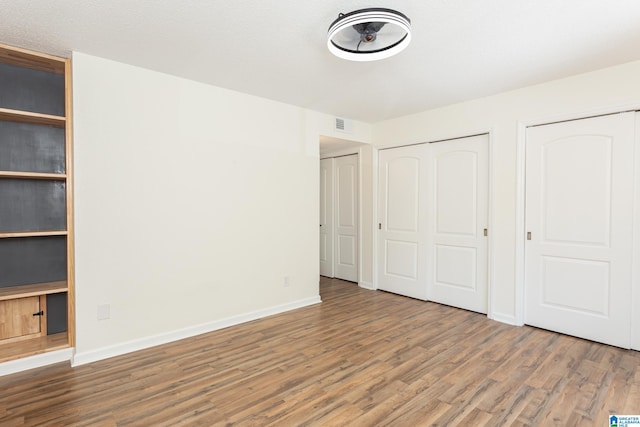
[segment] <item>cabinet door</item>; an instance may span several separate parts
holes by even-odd
[[[40,312],[40,297],[36,296],[10,300],[0,301],[0,343],[6,340],[12,341],[21,337],[40,335],[41,331],[41,316],[33,314]]]

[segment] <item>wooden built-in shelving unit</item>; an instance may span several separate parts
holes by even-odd
[[[0,44],[0,363],[24,357],[74,346],[73,218],[72,148],[70,60],[29,51]]]

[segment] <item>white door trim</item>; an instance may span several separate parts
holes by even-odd
[[[328,176],[327,181],[331,182],[324,188],[325,194],[325,200],[320,200],[320,204],[324,209],[327,215],[325,223],[322,224],[323,217],[320,217],[320,227],[319,234],[323,233],[328,236],[329,244],[325,249],[328,255],[324,264],[320,261],[320,275],[327,277],[333,278],[335,273],[335,215],[334,211],[335,197],[335,159],[331,158],[323,158],[319,160],[320,166],[320,171],[319,175],[320,183],[320,199],[322,199],[322,180],[323,176],[322,165],[325,161],[328,165]]]
[[[525,302],[524,298],[525,282],[525,247],[526,243],[525,204],[525,163],[526,129],[533,126],[537,126],[572,120],[578,120],[591,117],[634,111],[640,111],[640,102],[606,107],[577,112],[545,116],[517,121],[516,158],[516,202],[515,270],[514,278],[515,284],[515,311],[513,315],[505,315],[494,319],[520,326],[524,325]],[[635,242],[634,253],[636,254],[633,272],[633,289],[640,288],[640,262],[637,255],[640,254],[640,235],[639,224],[635,229]],[[640,155],[637,141],[636,146],[636,158],[635,171],[636,175],[635,202],[635,215],[640,214],[640,170]],[[640,303],[640,289],[636,290],[633,297],[634,306],[638,307]],[[636,124],[636,139],[640,131],[640,125]],[[636,321],[640,321],[640,313],[635,316]],[[640,345],[640,336],[635,342]],[[632,331],[632,348],[633,344],[633,329]],[[640,330],[635,334],[640,335]]]
[[[634,242],[633,246],[634,260],[632,267],[632,299],[631,324],[631,348],[640,351],[640,219],[640,187],[640,112],[637,111],[635,125],[635,141],[634,148],[635,152],[634,187],[634,193],[635,195],[633,207],[633,218],[635,218],[634,226]]]

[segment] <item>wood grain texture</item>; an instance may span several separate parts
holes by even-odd
[[[48,125],[61,128],[65,126],[66,118],[64,117],[51,115],[47,114],[24,111],[8,109],[6,108],[0,108],[0,120],[22,123]]]
[[[0,363],[15,360],[24,357],[38,355],[51,351],[64,349],[69,347],[66,333],[60,333],[51,335],[43,335],[39,337],[22,340],[18,342],[14,342],[7,345],[0,345]],[[2,385],[4,378],[0,376],[0,385]],[[3,425],[1,419],[0,420],[0,425]],[[0,414],[2,413],[0,404]]]
[[[377,291],[364,290],[351,283],[323,278],[320,285],[323,303],[138,352],[74,368],[60,364],[0,378],[0,425],[121,426],[420,426],[427,425],[450,426],[606,426],[608,414],[640,413],[640,354],[530,327],[515,327],[488,320],[484,315]]]
[[[75,241],[74,226],[75,222],[74,215],[74,181],[73,177],[74,169],[73,146],[73,115],[72,66],[70,58],[64,61],[65,83],[65,133],[66,183],[66,198],[67,204],[66,209],[67,239],[67,284],[68,288],[67,297],[67,333],[69,346],[75,347]]]
[[[60,74],[64,73],[65,67],[65,59],[41,53],[2,44],[0,44],[0,61],[10,64],[34,69],[44,71],[56,73]]]
[[[13,340],[17,340],[29,338],[36,336],[41,336],[41,320],[39,316],[32,315],[40,310],[40,296],[32,296],[15,299],[0,301],[0,345],[5,345]]]
[[[0,288],[0,301],[21,298],[44,295],[63,292],[67,291],[67,281],[57,281],[55,282],[50,282],[27,285],[16,286]]]

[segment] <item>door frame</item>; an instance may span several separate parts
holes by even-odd
[[[579,112],[552,115],[517,121],[516,156],[516,194],[515,279],[515,311],[513,315],[505,315],[503,319],[508,323],[520,326],[524,325],[525,311],[525,272],[526,220],[525,216],[526,144],[526,129],[530,127],[583,119],[632,111],[636,112],[636,133],[634,177],[634,215],[637,219],[640,209],[640,103],[622,105],[606,107]],[[636,255],[632,267],[632,306],[640,308],[640,260]],[[631,341],[631,348],[640,349],[640,326],[633,327],[640,324],[640,310],[632,310]],[[634,223],[633,252],[640,255],[640,220]]]
[[[393,145],[389,144],[374,147],[373,160],[373,181],[372,186],[374,194],[373,201],[374,218],[373,225],[373,285],[372,289],[378,290],[378,275],[379,259],[378,255],[379,243],[378,225],[379,221],[379,214],[378,210],[379,200],[379,151],[384,150],[409,146],[443,142],[481,135],[488,135],[488,202],[487,222],[489,230],[487,240],[487,318],[503,321],[500,315],[493,312],[494,302],[493,281],[494,273],[493,265],[495,246],[494,248],[493,230],[496,230],[495,223],[494,200],[494,170],[493,166],[494,152],[494,146],[493,139],[494,131],[491,127],[475,129],[464,133],[448,134],[424,141]]]

